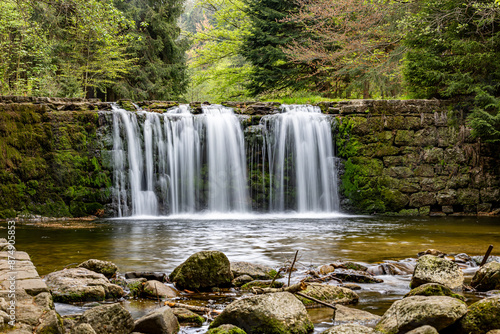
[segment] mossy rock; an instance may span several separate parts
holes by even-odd
[[[226,255],[218,251],[202,251],[192,255],[183,263],[173,270],[169,277],[170,281],[175,283],[179,289],[194,289],[207,290],[213,287],[225,287],[230,286],[233,276],[230,267],[230,263]]]
[[[171,310],[177,318],[178,322],[182,325],[197,326],[202,326],[205,321],[205,319],[201,316],[189,310],[182,308],[172,308]]]
[[[459,299],[459,300],[464,301],[467,299],[464,296],[457,294],[447,287],[443,285],[435,283],[427,283],[413,289],[403,297],[417,296],[415,295],[426,296],[447,296]]]
[[[500,328],[500,296],[495,296],[493,297],[486,298],[469,306],[467,314],[460,320],[460,325],[463,333],[484,334],[491,330]]]
[[[477,291],[481,291],[496,290],[500,289],[500,263],[496,262],[489,262],[482,266],[475,274],[471,282],[471,286],[475,288]]]
[[[424,255],[419,258],[413,274],[410,285],[411,289],[427,283],[436,283],[441,284],[451,289],[459,289],[462,287],[464,279],[463,274],[457,264],[451,261],[431,255]]]
[[[210,329],[207,333],[208,334],[246,334],[246,332],[240,328],[236,326],[228,324],[227,324],[214,328]]]
[[[282,282],[275,281],[273,282],[270,280],[255,280],[250,282],[249,282],[241,286],[241,290],[250,290],[254,287],[259,288],[271,288],[269,287],[275,288],[279,288],[283,287],[284,283]],[[271,285],[272,282],[272,286]]]
[[[96,259],[90,259],[78,265],[78,267],[80,267],[88,269],[94,272],[100,273],[109,278],[113,277],[116,273],[118,269],[118,267],[113,263],[109,261],[104,261]]]
[[[308,288],[301,292],[306,295],[327,303],[333,304],[337,303],[342,304],[354,304],[358,302],[359,296],[352,290],[347,288],[324,284],[318,283],[308,283]],[[309,299],[298,296],[297,297],[305,306],[309,308],[313,307],[317,307],[319,304]]]

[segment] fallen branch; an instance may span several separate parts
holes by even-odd
[[[294,259],[290,268],[290,269],[288,280],[288,284],[286,285],[290,286],[291,275],[293,270],[294,265],[296,261],[297,257],[299,251],[297,250],[295,254]]]
[[[329,304],[317,299],[306,295],[301,293],[302,292],[296,292],[295,294],[320,304],[333,309],[336,310],[336,306],[331,304]]]
[[[215,314],[219,314],[223,312],[222,311],[209,308],[200,306],[195,306],[186,304],[171,302],[168,301],[163,304],[170,307],[180,308],[184,308],[194,312],[205,314],[206,313],[211,314],[211,313]]]
[[[307,284],[303,282],[300,282],[300,283],[292,285],[293,286],[278,288],[259,288],[253,287],[252,290],[254,294],[263,294],[268,293],[285,292],[296,293],[303,290],[307,289]]]

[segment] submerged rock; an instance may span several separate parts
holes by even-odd
[[[372,328],[359,324],[341,324],[343,325],[336,326],[329,329],[321,333],[324,334],[376,334],[380,333]]]
[[[230,265],[231,271],[235,278],[240,276],[247,275],[251,277],[255,280],[263,280],[272,279],[273,268],[267,266],[249,263],[250,262],[231,262]]]
[[[314,328],[312,323],[303,304],[299,302],[295,296],[287,292],[280,292],[251,296],[251,297],[238,300],[228,305],[220,315],[211,323],[210,328],[214,328],[224,324],[231,324],[239,327],[248,333],[283,334],[281,333],[303,334],[312,332]]]
[[[413,296],[394,302],[391,306],[384,314],[375,329],[383,333],[389,334],[404,333],[424,325],[431,325],[439,331],[451,325],[463,316],[467,311],[467,305],[463,302],[455,298],[443,296]]]
[[[463,333],[483,334],[495,329],[500,329],[500,296],[495,296],[493,297],[486,298],[469,306],[467,314],[460,320],[460,325]]]
[[[101,273],[102,274],[108,278],[110,278],[114,276],[118,269],[118,267],[113,263],[109,261],[104,261],[96,259],[90,259],[78,265],[78,267],[84,268],[88,269],[97,273]]]
[[[220,287],[229,286],[233,278],[233,275],[230,268],[230,263],[225,254],[218,251],[202,251],[192,255],[183,263],[176,268],[169,277],[171,282],[174,282],[179,289],[208,289],[212,287]]]
[[[237,287],[239,287],[254,280],[251,276],[247,275],[242,275],[237,277],[232,281],[232,284]]]
[[[455,293],[449,288],[443,285],[436,283],[428,283],[417,287],[413,289],[403,297],[409,297],[418,295],[423,296],[447,296],[451,297],[456,298],[462,301],[465,301],[465,297],[461,295]]]
[[[341,305],[336,305],[335,318],[334,320],[337,322],[346,322],[357,321],[365,323],[368,322],[377,323],[381,318],[381,316],[375,315],[369,312],[350,307],[345,306]]]
[[[46,282],[53,295],[54,301],[59,302],[101,301],[107,298],[112,299],[122,298],[126,294],[120,286],[110,283],[108,279],[102,274],[97,273],[84,268],[73,268],[51,273],[45,277]]]
[[[367,272],[363,271],[347,269],[335,269],[332,275],[337,278],[341,279],[343,281],[361,283],[381,283],[384,281],[375,277],[371,274]]]
[[[268,280],[255,280],[245,284],[240,288],[243,290],[250,290],[254,287],[259,288],[266,288],[270,287],[275,288],[280,288],[284,286],[283,282]],[[272,282],[272,287],[271,285]]]
[[[330,304],[353,304],[358,302],[359,296],[353,291],[347,288],[337,286],[318,283],[308,283],[307,289],[301,292],[304,294]],[[307,307],[315,307],[320,306],[315,302],[310,300],[299,296],[296,297]]]
[[[118,334],[128,334],[134,329],[134,323],[132,317],[128,311],[119,304],[107,304],[95,307],[88,310],[83,313],[80,319],[80,323],[88,323],[93,328],[96,333],[103,334],[107,333]]]
[[[178,332],[180,327],[177,319],[172,310],[169,306],[164,306],[151,312],[135,321],[134,331],[137,332],[151,334],[174,334]]]
[[[431,255],[424,255],[419,258],[413,274],[410,286],[411,288],[415,288],[423,284],[430,283],[439,283],[451,289],[459,289],[462,287],[464,279],[463,274],[457,264],[451,261]]]
[[[500,289],[500,263],[496,262],[489,262],[482,266],[475,274],[471,282],[471,286],[478,291],[483,291],[496,290]]]

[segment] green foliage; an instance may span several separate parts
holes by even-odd
[[[405,42],[410,49],[405,58],[404,74],[409,92],[420,98],[458,98],[466,101],[465,107],[473,111],[468,120],[469,124],[473,129],[473,134],[491,142],[500,141],[500,105],[499,101],[500,93],[500,4],[492,0],[477,0],[465,2],[458,0],[429,0],[422,3],[418,11],[401,23],[408,32]]]
[[[127,52],[134,61],[135,66],[129,70],[127,75],[112,87],[114,92],[118,97],[136,100],[144,99],[155,100],[161,100],[178,99],[184,92],[187,86],[187,71],[185,52],[188,46],[187,40],[180,36],[181,31],[177,23],[183,9],[183,0],[172,0],[168,1],[154,0],[138,0],[124,1],[116,0],[115,4],[124,14],[130,20],[134,23],[129,32],[134,38],[132,43],[128,43]]]
[[[308,66],[290,61],[281,48],[297,38],[305,38],[307,34],[302,25],[294,22],[284,21],[289,13],[297,10],[298,6],[294,1],[278,0],[245,0],[247,14],[250,21],[250,31],[245,37],[241,52],[252,66],[248,88],[252,95],[282,91],[288,89],[292,91],[307,88],[311,80],[302,74],[311,72]]]

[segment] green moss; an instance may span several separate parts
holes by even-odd
[[[238,327],[235,327],[228,329],[221,327],[216,327],[218,328],[213,328],[208,331],[207,334],[245,334],[247,333]]]
[[[465,302],[465,297],[461,295],[455,293],[447,287],[436,283],[427,283],[429,284],[424,284],[413,289],[403,297],[417,296],[415,295],[426,296],[447,296],[458,299]]]
[[[138,280],[127,284],[127,288],[128,288],[130,292],[129,292],[132,297],[138,297],[142,294],[143,288],[143,282]]]
[[[500,328],[500,297],[490,297],[475,303],[469,306],[467,314],[459,321],[464,333],[484,334],[491,330]]]

